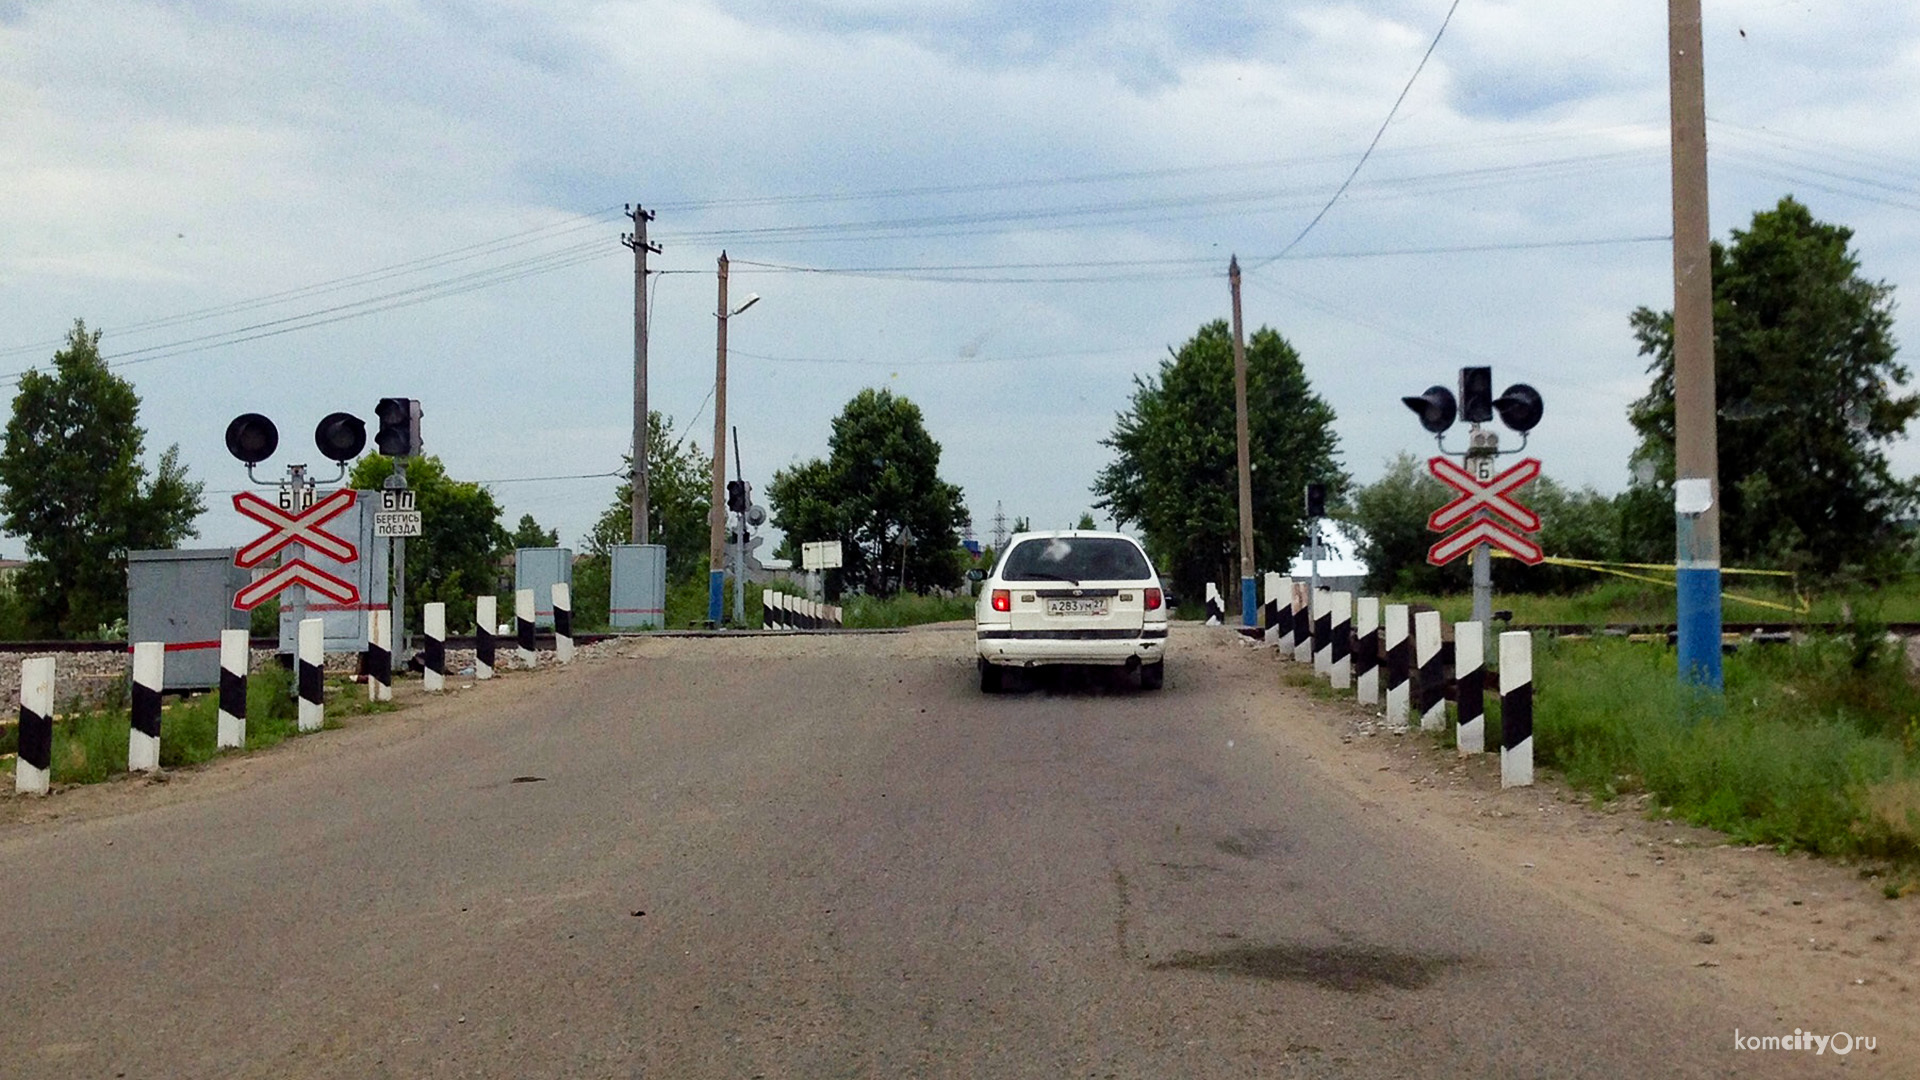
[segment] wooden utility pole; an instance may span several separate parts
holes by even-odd
[[[634,311],[634,370],[631,496],[631,544],[650,543],[650,527],[648,361],[649,316],[647,290],[647,255],[661,251],[657,244],[650,244],[646,237],[646,225],[655,215],[636,204],[627,207],[627,216],[634,222],[634,231],[622,237],[622,242],[635,254]]]
[[[718,259],[718,303],[717,310],[716,380],[714,396],[714,437],[711,475],[709,620],[717,625],[722,621],[724,592],[725,474],[727,376],[728,278],[729,259],[723,250]]]
[[[1722,684],[1719,513],[1717,471],[1717,429],[1706,125],[1701,0],[1669,0],[1671,147],[1673,221],[1675,430],[1678,654],[1681,681],[1718,690]]]
[[[1232,318],[1238,485],[1240,585],[1242,624],[1248,626],[1256,625],[1257,614],[1253,514],[1251,475],[1247,365],[1242,318],[1241,277],[1236,255],[1230,258],[1229,274]]]

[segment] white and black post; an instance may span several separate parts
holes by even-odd
[[[1315,590],[1310,593],[1311,599],[1311,629],[1313,670],[1316,675],[1331,676],[1331,593],[1324,590]]]
[[[1531,665],[1532,637],[1528,631],[1509,631],[1501,634],[1499,641],[1502,744],[1501,757],[1501,787],[1530,786],[1533,782],[1533,701]]]
[[[1343,690],[1351,688],[1352,667],[1351,656],[1352,606],[1353,594],[1346,592],[1329,593],[1330,622],[1329,675],[1332,688]]]
[[[1444,729],[1446,717],[1445,682],[1442,655],[1443,624],[1440,612],[1428,610],[1414,613],[1414,635],[1415,671],[1413,675],[1414,708],[1420,715],[1420,725],[1423,730],[1435,731]]]
[[[324,680],[325,642],[324,621],[319,618],[309,618],[299,621],[297,635],[296,679],[299,699],[297,727],[302,733],[318,730],[324,726]]]
[[[1456,622],[1454,631],[1455,659],[1456,715],[1457,719],[1456,740],[1458,752],[1462,755],[1483,753],[1485,749],[1484,691],[1485,683],[1483,624],[1475,621]]]
[[[55,672],[55,658],[37,657],[22,661],[21,670],[17,760],[15,764],[15,791],[27,794],[45,794],[50,790]]]
[[[476,596],[475,605],[475,680],[492,679],[496,658],[494,631],[497,622],[497,598],[492,595]]]
[[[224,629],[220,636],[220,673],[216,741],[216,749],[244,748],[246,737],[247,693],[251,655],[249,631],[242,629]]]
[[[570,586],[564,582],[555,582],[551,588],[551,599],[553,607],[556,661],[562,664],[570,663],[573,658],[574,648]]]
[[[429,692],[441,692],[445,690],[446,668],[446,606],[444,602],[431,602],[423,605],[422,622],[423,626],[424,652],[423,689]]]
[[[777,592],[763,588],[762,595],[762,605],[763,611],[762,630],[771,630],[775,628],[775,617]]]
[[[534,589],[517,589],[515,596],[515,626],[519,666],[525,668],[534,668],[537,662],[535,650],[535,626],[536,610]]]
[[[133,645],[131,720],[128,761],[129,771],[157,771],[160,765],[161,706],[164,681],[164,644],[160,642],[138,642]]]
[[[392,696],[393,645],[392,640],[392,611],[388,608],[377,608],[368,612],[368,642],[366,668],[369,702],[391,701]]]
[[[1281,640],[1280,612],[1281,578],[1276,572],[1268,571],[1264,575],[1264,624],[1263,639],[1266,644],[1279,647]]]
[[[1357,701],[1370,707],[1379,703],[1380,617],[1380,605],[1378,597],[1359,597],[1356,602],[1354,622],[1353,663]]]
[[[1206,616],[1205,625],[1212,626],[1224,625],[1225,611],[1219,589],[1214,582],[1208,581],[1205,586],[1205,598]]]
[[[1410,707],[1411,648],[1409,638],[1409,606],[1405,604],[1386,604],[1384,610],[1384,621],[1382,637],[1385,652],[1386,682],[1385,699],[1387,720],[1395,726],[1404,727],[1410,722]]]
[[[1297,662],[1308,663],[1313,659],[1311,635],[1311,602],[1312,592],[1309,581],[1295,580],[1292,587],[1293,613],[1292,625],[1293,657]]]

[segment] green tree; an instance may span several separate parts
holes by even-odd
[[[903,550],[898,541],[901,527],[909,528],[914,541],[904,549],[904,582],[907,589],[952,588],[960,582],[966,557],[957,532],[969,519],[960,488],[939,478],[940,445],[927,432],[920,409],[905,397],[870,388],[857,393],[833,422],[829,456],[778,471],[768,489],[769,502],[787,538],[785,549],[791,555],[803,541],[839,539],[843,554],[842,583],[855,583],[868,594],[883,595],[901,587]]]
[[[97,348],[100,335],[77,319],[63,348],[54,354],[51,374],[32,369],[22,375],[0,454],[0,522],[23,541],[30,561],[14,580],[29,630],[38,637],[87,634],[126,615],[126,559],[128,550],[171,548],[197,533],[192,523],[204,509],[201,483],[188,480],[174,444],[164,451],[151,478],[142,460],[145,431],[139,426],[139,400],[130,383],[111,373]]]
[[[706,573],[709,549],[710,472],[698,445],[674,439],[672,421],[656,411],[649,414],[649,521],[653,543],[666,545],[669,580],[680,581]],[[584,548],[591,556],[606,557],[613,546],[632,542],[632,488],[630,480],[617,486],[612,501],[585,539]],[[629,455],[623,459],[630,474],[633,462]]]
[[[1079,518],[1072,528],[1078,530],[1096,530],[1098,526],[1091,512],[1083,511]]]
[[[464,626],[472,622],[474,595],[495,595],[502,583],[501,559],[511,553],[511,538],[502,524],[502,511],[491,492],[478,484],[450,479],[439,457],[428,455],[408,458],[407,479],[422,517],[422,535],[406,541],[407,624],[418,627],[421,604],[436,601],[446,603],[449,625]],[[349,482],[355,489],[378,489],[393,472],[393,459],[374,453],[359,460],[351,471]]]
[[[1200,596],[1207,580],[1221,585],[1226,596],[1237,597],[1238,502],[1232,341],[1226,321],[1210,322],[1161,364],[1157,377],[1136,380],[1131,404],[1103,444],[1115,450],[1116,459],[1102,470],[1093,487],[1097,506],[1109,510],[1117,522],[1139,528],[1157,565],[1171,576],[1180,595]],[[1256,550],[1262,566],[1287,565],[1306,539],[1302,491],[1308,481],[1326,482],[1331,502],[1343,496],[1349,480],[1338,464],[1333,410],[1312,391],[1297,353],[1276,331],[1262,327],[1247,342],[1249,416]]]
[[[531,513],[522,516],[510,537],[509,544],[513,549],[530,548],[547,548],[560,546],[558,530],[543,529]]]
[[[1920,396],[1899,392],[1910,372],[1895,359],[1892,286],[1863,278],[1849,228],[1815,220],[1808,208],[1788,196],[1712,249],[1722,551],[1726,562],[1805,567],[1827,572],[1892,556],[1892,525],[1915,508],[1915,486],[1893,476],[1885,453],[1920,408]],[[1651,466],[1652,479],[1635,481],[1645,492],[1632,502],[1630,543],[1638,551],[1674,552],[1670,494],[1674,474],[1673,325],[1671,313],[1641,307],[1629,319],[1642,355],[1651,356],[1652,387],[1629,411],[1641,439],[1635,460]]]

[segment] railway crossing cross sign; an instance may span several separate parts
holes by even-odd
[[[339,563],[357,562],[359,553],[355,545],[322,527],[354,507],[358,492],[342,488],[300,510],[288,510],[246,491],[233,495],[233,505],[240,513],[268,527],[268,533],[237,550],[233,559],[237,566],[251,569],[296,542]],[[237,592],[232,605],[238,610],[251,610],[291,586],[304,585],[337,604],[354,604],[360,601],[359,587],[296,557]]]
[[[1484,481],[1447,457],[1437,456],[1427,462],[1431,474],[1461,494],[1429,516],[1429,529],[1441,533],[1465,521],[1468,526],[1438,541],[1429,549],[1428,562],[1442,566],[1484,542],[1499,548],[1530,566],[1543,561],[1542,549],[1523,533],[1535,532],[1542,526],[1538,515],[1510,494],[1540,474],[1541,462],[1529,457]]]

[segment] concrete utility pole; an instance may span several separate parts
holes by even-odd
[[[1681,682],[1718,690],[1722,686],[1719,511],[1717,473],[1717,427],[1702,23],[1700,0],[1669,0],[1671,151],[1673,218],[1675,415],[1678,660]]]
[[[1239,540],[1241,615],[1244,626],[1255,626],[1257,621],[1254,538],[1246,355],[1242,322],[1241,277],[1236,255],[1230,258],[1229,274],[1232,318],[1238,485]]]
[[[727,370],[728,292],[728,258],[723,250],[718,259],[718,282],[716,380],[714,402],[714,438],[711,474],[710,547],[709,621],[717,625],[723,620],[724,581],[725,475]]]
[[[658,244],[650,244],[646,237],[646,225],[655,215],[635,204],[627,208],[627,216],[634,222],[634,232],[622,236],[622,242],[635,254],[634,319],[633,467],[631,477],[631,543],[638,544],[650,543],[650,526],[648,364],[648,351],[647,254],[660,252]]]

